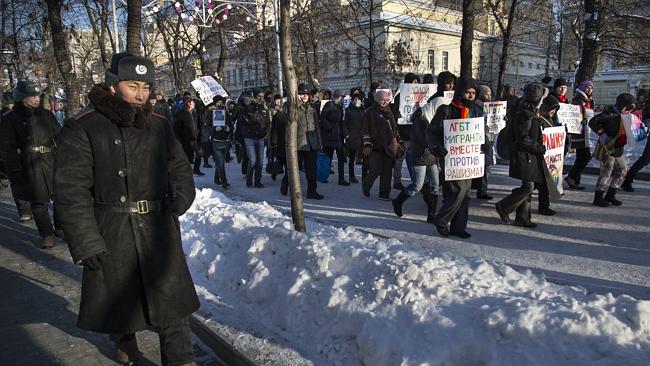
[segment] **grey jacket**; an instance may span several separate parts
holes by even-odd
[[[299,151],[304,151],[321,150],[322,146],[318,116],[316,112],[309,103],[299,103],[297,109],[297,147]]]

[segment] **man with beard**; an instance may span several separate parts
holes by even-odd
[[[3,116],[1,128],[3,160],[16,198],[29,202],[35,223],[42,239],[42,248],[46,249],[53,248],[55,241],[55,230],[50,219],[48,211],[51,198],[54,194],[53,185],[54,137],[59,133],[60,128],[53,114],[39,106],[42,91],[35,83],[27,81],[19,81],[14,91],[15,104],[13,110]]]
[[[426,140],[431,151],[441,162],[441,171],[444,171],[444,158],[448,152],[444,146],[444,120],[451,119],[464,119],[478,117],[482,117],[482,110],[476,106],[475,101],[478,88],[474,80],[463,75],[456,81],[454,97],[450,105],[440,105],[426,131]],[[434,219],[434,223],[439,234],[445,237],[452,235],[465,239],[472,236],[466,230],[469,206],[469,194],[472,179],[449,181],[445,180],[442,185],[443,191],[443,204]]]
[[[142,354],[138,350],[135,332],[147,329],[159,333],[162,365],[191,365],[193,357],[189,317],[200,306],[182,249],[178,218],[190,207],[196,193],[189,163],[167,120],[153,113],[147,98],[155,80],[154,65],[150,60],[125,52],[113,55],[104,85],[96,85],[88,95],[92,106],[82,111],[66,124],[58,141],[55,169],[55,203],[74,263],[84,265],[78,324],[81,329],[109,334],[116,347],[118,364],[134,365]]]

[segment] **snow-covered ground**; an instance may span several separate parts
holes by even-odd
[[[262,338],[271,338],[299,352],[303,359],[284,353],[275,361],[277,365],[304,364],[304,359],[319,365],[647,365],[650,358],[650,302],[636,300],[629,296],[589,294],[582,288],[552,284],[529,270],[516,271],[507,265],[479,258],[465,258],[419,241],[420,236],[401,235],[400,240],[381,237],[340,225],[336,226],[309,219],[306,234],[293,231],[290,217],[268,204],[229,199],[216,190],[204,189],[198,192],[194,205],[181,219],[185,252],[202,301],[202,309],[218,321],[250,330],[251,324]],[[472,208],[472,220],[480,223],[469,228],[479,243],[486,240],[516,253],[542,239],[546,245],[533,250],[555,252],[563,256],[588,256],[599,247],[611,247],[607,258],[602,251],[591,260],[621,262],[623,271],[634,261],[647,272],[647,227],[619,216],[625,211],[596,211],[591,205],[575,203],[583,197],[570,197],[571,205],[579,207],[581,224],[569,227],[562,216],[544,224],[548,229],[522,231],[495,223],[496,219]],[[434,241],[446,241],[433,234],[433,228],[421,222],[422,216],[410,215],[401,220],[388,218],[385,210],[376,210],[376,199],[359,198],[359,188],[340,193],[338,197],[362,206],[352,210],[346,205],[339,205],[331,182],[323,191],[328,197],[315,206],[308,200],[309,216],[317,218],[336,212],[349,213],[341,221],[362,216],[369,226],[390,226],[389,231],[406,233],[400,222],[410,222],[421,227]],[[257,198],[275,199],[276,185],[254,191]],[[617,248],[618,243],[607,243],[606,231],[612,231],[628,248]],[[631,206],[629,214],[648,218],[647,212]],[[482,246],[462,241],[449,241],[450,246]],[[236,186],[241,176],[230,169],[232,183]],[[618,250],[638,250],[636,259],[630,253],[618,254]],[[631,235],[638,239],[632,246],[625,238]],[[609,217],[610,225],[596,219],[602,216]],[[407,202],[408,212],[417,206]],[[499,183],[494,188],[500,191],[505,189]],[[566,271],[559,262],[557,271]],[[518,253],[509,258],[517,262]],[[643,187],[647,199],[648,184]]]
[[[564,198],[552,202],[552,207],[559,212],[554,218],[536,215],[536,196],[533,203],[533,221],[540,225],[535,230],[503,225],[499,220],[494,208],[495,199],[489,202],[476,200],[474,191],[470,205],[470,220],[468,231],[474,235],[468,240],[439,237],[433,226],[425,222],[426,209],[421,197],[415,196],[404,204],[405,216],[400,219],[394,215],[390,202],[380,201],[376,198],[378,182],[373,187],[370,198],[363,197],[359,183],[348,187],[336,185],[337,178],[334,174],[327,185],[319,183],[318,189],[326,198],[320,201],[305,200],[306,214],[313,219],[339,227],[351,226],[367,232],[415,244],[431,250],[448,251],[461,257],[474,257],[507,264],[519,270],[529,269],[536,274],[544,273],[547,279],[555,283],[579,285],[600,293],[628,294],[638,298],[650,300],[650,199],[650,183],[646,181],[635,181],[636,193],[619,192],[618,197],[625,203],[619,207],[598,208],[592,205],[595,176],[586,174],[582,180],[589,187],[581,192],[567,190]],[[226,164],[231,188],[226,193],[229,197],[254,202],[266,202],[287,213],[290,205],[289,198],[279,193],[280,177],[274,183],[266,173],[261,180],[267,186],[262,189],[246,188],[239,165],[234,162]],[[490,177],[490,193],[499,200],[520,182],[507,177],[507,166],[495,166]],[[213,187],[213,169],[203,169],[208,175],[195,178],[199,187]],[[408,175],[404,168],[403,183],[408,183]],[[392,196],[398,195],[394,189]]]

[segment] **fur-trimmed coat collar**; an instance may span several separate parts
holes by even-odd
[[[128,103],[112,93],[96,84],[91,90],[88,95],[89,99],[96,111],[104,115],[114,123],[121,127],[135,127],[140,129],[144,128],[150,124],[152,111],[152,107],[149,102],[145,103],[144,107],[139,110],[133,107]]]
[[[29,107],[22,102],[17,102],[14,106],[13,111],[14,111],[24,117],[30,118],[33,115],[38,115],[44,110],[40,107],[34,108]]]

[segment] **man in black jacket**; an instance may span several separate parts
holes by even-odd
[[[55,231],[49,216],[48,209],[51,198],[54,194],[53,185],[54,138],[61,130],[52,113],[40,107],[40,101],[41,89],[34,83],[27,81],[19,81],[14,91],[14,98],[16,103],[12,111],[2,117],[2,149],[5,168],[11,182],[14,187],[13,191],[16,198],[29,201],[32,213],[42,241],[42,248],[47,249],[53,247]]]
[[[482,111],[475,103],[478,87],[473,79],[463,76],[456,81],[454,97],[451,104],[439,106],[427,130],[426,140],[431,151],[441,162],[441,171],[445,172],[444,159],[447,151],[444,147],[444,120],[465,118],[482,117]],[[434,220],[438,233],[442,236],[454,235],[464,239],[472,236],[466,230],[469,206],[469,194],[472,179],[463,179],[461,180],[445,180],[442,185],[443,191],[443,204]]]
[[[191,365],[193,357],[189,317],[200,306],[182,249],[178,219],[190,206],[196,194],[189,162],[166,120],[154,114],[147,98],[155,79],[153,62],[126,52],[113,55],[104,86],[96,85],[88,95],[92,107],[83,110],[65,125],[58,141],[55,169],[55,204],[74,262],[84,266],[78,324],[81,329],[109,334],[117,349],[117,361],[121,364],[135,364],[140,355],[134,333],[146,329],[159,333],[163,365]]]

